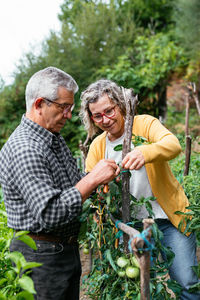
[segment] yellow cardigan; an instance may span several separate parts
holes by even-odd
[[[179,211],[184,212],[188,211],[186,208],[189,204],[188,200],[181,185],[179,183],[174,176],[167,161],[168,161],[176,157],[181,151],[181,147],[178,139],[155,118],[149,115],[138,115],[134,117],[133,132],[137,136],[141,136],[147,139],[150,144],[142,145],[137,147],[143,154],[145,161],[145,165],[148,177],[152,190],[153,194],[173,225],[177,227],[183,216],[174,214],[175,211]],[[91,144],[86,161],[86,171],[89,172],[99,161],[105,157],[106,137],[107,132],[104,132],[96,137]]]

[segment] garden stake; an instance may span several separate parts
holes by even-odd
[[[134,117],[137,103],[138,100],[137,95],[135,96],[132,89],[126,89],[122,87],[122,91],[125,102],[126,108],[125,126],[124,133],[124,139],[122,153],[122,160],[126,155],[131,150],[132,130]],[[122,175],[122,219],[124,223],[128,223],[130,220],[130,202],[129,173],[127,172],[123,172]],[[124,249],[125,253],[128,253],[128,242],[129,238],[126,234],[123,236],[124,242]]]
[[[117,226],[118,228],[129,236],[131,242],[130,244],[135,256],[137,259],[140,265],[140,287],[141,295],[140,300],[150,300],[150,250],[145,251],[145,243],[139,231],[119,221],[118,220],[118,223],[111,214],[111,219],[116,225],[116,221],[117,222]],[[144,231],[148,229],[148,235],[146,235],[146,238],[148,242],[150,242],[151,234],[151,227],[154,222],[152,219],[144,219],[143,222],[143,227]]]
[[[190,96],[193,100],[194,99],[196,106],[199,117],[200,115],[200,104],[198,96],[199,92],[199,88],[197,88],[195,82],[190,82],[187,87],[188,90],[190,94]]]
[[[189,134],[189,114],[190,104],[191,96],[189,92],[186,97],[186,106],[185,123],[185,136],[186,140],[185,157],[185,163],[184,172],[184,176],[188,175],[189,171],[190,160],[191,152],[191,136]],[[189,88],[188,89],[189,91]]]
[[[143,251],[142,254],[139,254],[139,252],[133,249],[134,253],[140,264],[140,280],[141,296],[140,300],[149,300],[150,298],[150,255],[150,251]],[[143,222],[143,228],[144,230],[148,230],[148,234],[146,237],[147,240],[150,241],[151,235],[151,230],[150,226],[155,222],[151,219],[144,219]],[[134,248],[134,240],[133,243],[133,247],[131,248]]]

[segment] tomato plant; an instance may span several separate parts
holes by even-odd
[[[6,226],[7,220],[7,216],[5,210],[4,204],[1,198],[1,188],[0,190],[0,299],[5,300],[17,300],[22,299],[33,300],[36,293],[32,279],[28,275],[31,269],[37,267],[41,266],[41,264],[33,262],[27,262],[24,257],[20,252],[10,252],[9,247],[11,240],[14,235],[14,231]],[[36,245],[34,241],[30,237],[25,234],[27,233],[22,231],[17,233],[17,238],[23,241],[35,250]]]
[[[103,193],[103,187],[90,199],[85,202],[83,206],[83,212],[81,218],[82,225],[80,239],[83,245],[89,241],[93,254],[93,266],[90,274],[83,279],[83,283],[87,290],[86,294],[92,299],[110,300],[140,299],[140,287],[139,266],[137,261],[133,254],[125,255],[123,249],[123,240],[120,234],[110,218],[110,208],[116,207],[114,215],[119,221],[121,218],[121,182],[114,181],[109,184],[109,192],[106,194]],[[151,296],[155,299],[160,299],[161,296],[166,299],[170,299],[170,295],[166,288],[166,284],[170,286],[178,296],[179,286],[175,283],[166,282],[165,278],[167,271],[168,263],[162,261],[159,255],[161,250],[166,252],[170,264],[173,256],[170,250],[163,248],[161,241],[162,235],[155,223],[152,229],[155,240],[156,250],[153,250],[151,255],[154,262],[154,266],[151,271],[153,278],[151,285]],[[133,199],[132,204],[137,205],[148,204],[150,199],[142,199],[137,202]],[[129,226],[135,226],[139,220],[133,219]],[[157,293],[157,285],[162,286],[161,292]],[[154,278],[154,274],[159,272],[160,279]],[[149,213],[151,216],[151,206],[149,206]]]
[[[116,219],[121,220],[121,205],[122,185],[121,181],[114,181],[109,184],[109,192],[104,194],[101,188],[92,198],[87,200],[83,207],[83,213],[81,217],[82,226],[80,240],[89,242],[90,246],[93,250],[93,267],[91,273],[82,281],[87,288],[87,293],[91,299],[111,300],[140,299],[140,276],[133,278],[128,277],[126,273],[126,269],[131,270],[135,268],[139,271],[139,264],[133,254],[125,255],[123,249],[123,240],[120,233],[111,220],[110,215],[112,214]],[[172,299],[169,290],[172,290],[178,299],[181,289],[177,283],[170,279],[166,280],[168,266],[172,263],[174,255],[171,250],[162,246],[161,242],[163,235],[155,223],[152,227],[152,234],[155,242],[155,246],[151,253],[151,258],[153,262],[150,272],[151,281],[150,286],[151,298],[156,300],[165,299]],[[198,157],[192,154],[190,172],[188,176],[183,177],[184,160],[184,156],[180,156],[170,162],[173,172],[177,178],[183,185],[191,204],[191,213],[193,216],[193,221],[189,222],[187,228],[195,231],[198,245],[200,245],[199,200],[199,173],[200,161]],[[136,206],[145,205],[150,217],[153,217],[152,208],[149,201],[155,199],[149,198],[141,198],[139,201],[131,196],[131,206]],[[132,219],[130,226],[134,227],[140,222],[136,219]],[[163,251],[168,261],[162,261],[160,253]],[[134,143],[146,142],[139,138],[134,138]],[[119,145],[118,150],[121,150],[122,145]],[[159,278],[154,275],[157,274]]]

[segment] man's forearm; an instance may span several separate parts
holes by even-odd
[[[95,189],[98,185],[98,184],[95,180],[94,176],[90,173],[88,174],[78,182],[75,186],[77,188],[80,193],[82,197],[82,202],[84,202],[90,195]]]

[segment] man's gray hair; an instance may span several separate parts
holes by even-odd
[[[26,101],[26,111],[28,112],[30,111],[32,106],[36,99],[43,97],[48,99],[52,101],[56,100],[58,96],[58,89],[59,87],[63,87],[72,92],[75,94],[78,90],[78,86],[75,80],[68,74],[61,70],[57,68],[53,67],[50,66],[35,73],[29,80],[27,84],[25,93]]]
[[[91,113],[89,108],[89,104],[92,103],[98,102],[99,98],[106,94],[114,104],[116,104],[120,109],[122,114],[125,115],[126,113],[125,104],[123,95],[122,90],[116,83],[110,80],[102,79],[101,79],[93,83],[86,88],[86,90],[81,93],[81,105],[80,116],[85,127],[88,133],[88,137],[90,137],[90,138],[95,135],[98,131],[99,130],[97,126],[95,126],[94,122],[91,118]]]

